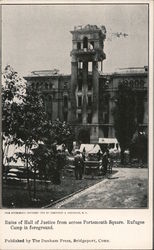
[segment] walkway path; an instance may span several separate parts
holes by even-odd
[[[106,179],[87,189],[59,203],[55,204],[52,208],[76,208],[85,209],[89,208],[93,209],[100,208],[137,208],[146,207],[147,205],[148,178],[148,169],[144,169],[138,168],[139,169],[129,168],[116,168],[117,174],[111,175],[109,179]]]

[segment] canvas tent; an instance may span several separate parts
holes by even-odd
[[[116,138],[99,138],[99,144],[118,144],[118,142]]]
[[[21,153],[25,153],[25,145],[21,146],[18,146],[14,144],[12,144],[7,148],[8,149],[4,151],[4,156],[3,163],[5,166],[18,167],[18,166],[23,167],[25,166],[25,162],[22,160],[20,159],[22,158],[17,158],[16,154]],[[39,142],[34,144],[32,147],[32,150],[29,150],[28,153],[33,154],[33,150],[38,147],[39,144],[43,144],[43,142],[39,141]],[[11,160],[10,162],[7,162],[7,158],[10,158],[13,157],[17,160],[15,161]],[[3,140],[3,150],[5,147],[5,140]]]
[[[116,138],[99,138],[99,144],[102,149],[102,146],[107,146],[109,148],[109,152],[111,153],[113,152],[117,153],[120,152],[120,146]]]
[[[85,148],[86,153],[89,154],[97,154],[99,151],[102,152],[100,146],[97,144],[81,144],[80,148],[80,152],[83,152],[84,148]]]

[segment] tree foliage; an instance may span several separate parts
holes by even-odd
[[[73,129],[70,125],[65,122],[61,121],[58,119],[57,119],[51,123],[50,134],[50,142],[53,143],[61,144],[64,143],[70,152],[72,149],[72,145],[73,141],[75,138],[75,133]]]
[[[17,72],[14,71],[11,66],[7,65],[4,71],[3,78],[4,80],[2,88],[2,117],[3,147],[3,155],[5,151],[6,156],[8,151],[9,150],[4,150],[11,144],[19,146],[24,146],[25,148],[24,152],[20,152],[16,154],[17,158],[21,158],[25,163],[27,167],[27,172],[31,169],[34,173],[34,191],[35,189],[35,181],[37,169],[39,172],[41,177],[44,176],[46,177],[51,175],[54,169],[58,168],[57,164],[58,160],[57,155],[56,144],[64,143],[69,146],[72,142],[74,137],[73,131],[69,124],[62,122],[58,119],[53,122],[50,121],[45,110],[45,108],[39,94],[36,89],[34,90],[31,85],[25,83],[23,79],[19,78]],[[29,182],[29,178],[27,174],[27,181],[30,188]],[[32,192],[29,190],[29,194]]]
[[[139,162],[143,163],[147,162],[148,154],[148,137],[146,133],[144,132],[138,132],[140,133],[136,133],[133,137],[132,142],[130,146],[130,154],[131,158],[137,158]]]
[[[17,72],[14,71],[11,66],[7,65],[4,70],[3,74],[2,93],[2,129],[3,135],[8,136],[15,136],[17,126],[18,122],[18,113],[20,112],[20,108],[23,101],[24,95],[25,97],[25,84],[22,80],[22,79],[18,77]]]

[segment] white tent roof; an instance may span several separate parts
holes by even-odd
[[[97,144],[81,144],[80,148],[80,152],[83,152],[84,147],[86,152],[86,153],[93,154],[98,153],[99,149],[101,153],[101,149],[99,145]]]
[[[115,138],[99,138],[99,143],[101,144],[105,144],[118,143],[117,139]]]
[[[11,144],[11,146],[10,144],[7,152],[5,152],[8,158],[13,157],[15,158],[17,162],[14,162],[12,159],[12,161],[8,163],[6,160],[6,156],[4,154],[4,160],[3,158],[4,162],[3,162],[4,164],[4,165],[17,166],[24,166],[25,164],[23,160],[20,159],[22,158],[18,158],[17,160],[16,153],[24,153],[25,151],[25,145],[21,146],[18,146],[14,144]],[[33,149],[37,148],[37,145],[33,145],[32,148]],[[29,153],[33,154],[32,150],[29,150]],[[3,146],[4,148],[5,141],[3,141]]]

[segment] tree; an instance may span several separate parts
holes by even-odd
[[[2,93],[2,106],[3,110],[2,115],[2,122],[3,138],[5,142],[4,146],[8,147],[11,143],[20,146],[24,146],[25,150],[22,152],[16,154],[17,158],[21,158],[25,163],[27,170],[27,179],[29,196],[31,199],[31,187],[29,179],[29,172],[32,170],[34,174],[33,176],[34,180],[34,187],[33,198],[36,198],[36,175],[37,169],[41,176],[45,175],[45,180],[49,175],[49,178],[52,174],[54,169],[58,168],[57,163],[58,161],[57,156],[56,143],[60,144],[64,142],[67,146],[73,143],[73,131],[70,125],[57,119],[56,121],[52,122],[49,119],[45,111],[45,108],[38,92],[31,85],[25,84],[24,80],[18,77],[17,73],[10,66],[6,66],[4,73],[4,81]],[[7,150],[4,150],[6,154],[7,156]]]
[[[17,138],[16,133],[16,129],[18,126],[18,114],[20,113],[20,109],[23,103],[23,100],[25,96],[25,90],[26,86],[24,80],[20,78],[10,65],[7,65],[4,70],[3,74],[2,89],[2,138],[3,142],[2,151],[2,161],[4,165],[9,159],[7,153],[8,155],[9,146],[12,144],[19,144],[22,142]]]
[[[73,129],[68,123],[60,121],[61,120],[57,119],[56,120],[52,122],[50,130],[50,142],[53,143],[61,144],[64,143],[70,152],[72,150],[73,146],[73,141],[75,137],[74,131]]]
[[[4,80],[2,88],[2,119],[3,145],[3,156],[5,153],[5,157],[9,162],[8,152],[8,148],[10,144],[21,146],[25,146],[25,151],[17,154],[16,156],[21,158],[26,163],[27,171],[27,179],[29,195],[31,198],[31,193],[29,179],[29,171],[33,166],[34,153],[32,149],[34,145],[38,145],[39,141],[43,141],[47,136],[51,125],[47,118],[47,116],[42,102],[40,98],[38,93],[30,86],[25,84],[24,80],[18,77],[18,74],[8,64],[4,71],[3,78]]]
[[[89,129],[85,128],[80,128],[78,134],[78,141],[80,141],[82,143],[90,143],[90,133]]]
[[[129,148],[130,143],[134,133],[136,130],[135,113],[135,92],[129,87],[125,85],[121,84],[120,84],[118,88],[118,90],[116,98],[116,104],[114,110],[113,108],[114,125],[116,137],[118,140],[120,144],[121,150],[121,162],[123,165],[124,161],[124,151]]]
[[[34,197],[35,199],[36,189],[35,183],[36,177],[36,171],[39,166],[36,163],[36,159],[38,156],[37,151],[33,150],[33,147],[39,147],[39,143],[41,142],[45,144],[46,143],[46,139],[50,130],[51,125],[49,121],[46,113],[41,99],[40,98],[39,93],[30,86],[27,86],[26,91],[26,95],[24,99],[23,104],[21,108],[22,111],[18,117],[18,126],[20,123],[20,125],[16,130],[17,137],[21,139],[25,147],[25,151],[24,153],[20,153],[18,156],[26,162],[27,174],[27,178],[29,194],[31,197],[31,193],[29,179],[29,169],[34,170]],[[40,157],[44,157],[41,153]],[[45,165],[45,160],[44,163]]]
[[[147,162],[147,158],[148,154],[147,150],[148,148],[148,138],[147,133],[139,131],[141,132],[137,132],[133,137],[132,142],[130,148],[131,159],[132,158],[137,158],[138,160],[141,164]]]

